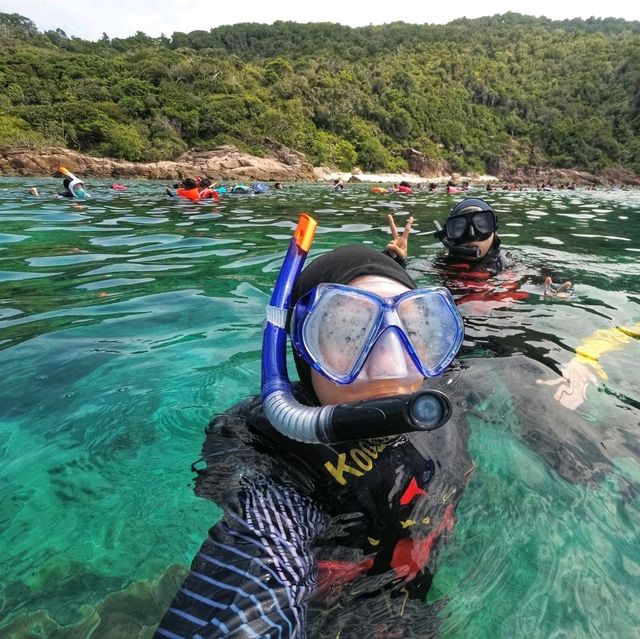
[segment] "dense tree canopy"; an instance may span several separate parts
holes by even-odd
[[[68,36],[61,29],[40,33],[30,19],[14,14],[0,14],[0,145],[61,145],[88,153],[145,161],[174,158],[189,148],[207,149],[229,142],[256,154],[263,152],[265,136],[303,152],[311,163],[376,171],[406,169],[405,149],[413,148],[459,172],[488,172],[532,164],[599,170],[618,165],[640,173],[640,23],[613,19],[556,21],[510,13],[475,20],[461,19],[446,25],[414,25],[401,23],[355,28],[327,23],[242,24],[154,39],[140,32],[130,38],[91,42]]]

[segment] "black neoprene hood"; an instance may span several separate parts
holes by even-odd
[[[467,212],[467,208],[468,209],[472,207],[477,207],[482,210],[492,210],[493,212],[493,207],[487,202],[479,198],[467,198],[456,205],[452,210],[449,216],[450,217],[461,215]]]
[[[411,289],[416,289],[416,284],[403,268],[391,258],[383,253],[366,246],[358,245],[346,245],[323,254],[312,261],[303,271],[293,287],[291,307],[304,295],[319,284],[324,283],[346,284],[358,276],[367,275],[376,275],[388,277],[395,280]]]

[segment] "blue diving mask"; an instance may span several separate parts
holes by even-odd
[[[77,177],[67,169],[61,166],[58,170],[58,172],[64,175],[68,178],[69,182],[65,181],[65,185],[71,193],[73,197],[80,199],[85,199],[89,197],[89,195],[86,191],[83,181]]]
[[[287,333],[286,329],[292,290],[301,270],[313,240],[316,222],[306,214],[302,214],[291,241],[269,303],[263,333],[262,374],[261,396],[265,415],[274,428],[289,438],[306,443],[329,443],[389,436],[416,431],[421,432],[434,430],[446,424],[452,413],[451,403],[444,393],[434,390],[422,390],[413,394],[388,396],[334,405],[309,406],[298,403],[288,377],[286,358]],[[387,300],[367,293],[365,303],[371,308],[378,308],[382,318],[378,327],[369,333],[369,338],[362,342],[363,348],[358,350],[362,355],[367,349],[366,344],[379,342],[387,334],[401,329],[405,333],[417,360],[425,371],[439,371],[450,362],[462,340],[462,322],[454,306],[449,306],[446,294],[439,289],[431,289],[422,300],[423,291],[411,291]],[[443,323],[444,331],[454,330],[454,335],[449,337],[448,347],[432,348],[438,341],[432,334],[431,355],[420,351],[420,340],[416,341],[412,335],[411,321],[402,325],[402,319],[410,314],[404,307],[400,314],[396,308],[411,303],[413,293],[417,293],[415,300],[417,308],[421,304],[430,309],[440,309],[443,317],[449,318]],[[348,366],[347,376],[354,373],[357,365]],[[360,289],[355,289],[359,295],[365,292]],[[352,287],[337,287],[351,291]],[[302,331],[306,322],[300,322]],[[434,360],[433,353],[440,353]],[[436,319],[435,313],[428,318]],[[370,336],[378,333],[377,339]]]
[[[293,310],[291,332],[293,345],[307,363],[332,382],[339,384],[350,384],[364,377],[371,379],[397,375],[397,372],[386,373],[383,366],[365,366],[378,345],[382,345],[382,357],[392,363],[391,371],[414,371],[422,377],[433,377],[441,374],[451,362],[461,346],[464,331],[462,319],[448,290],[440,287],[413,289],[387,299],[357,287],[337,284],[320,284],[300,299]]]

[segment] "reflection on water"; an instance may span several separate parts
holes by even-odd
[[[282,191],[197,205],[165,198],[158,182],[132,182],[126,194],[112,192],[104,182],[91,184],[92,199],[81,204],[53,198],[59,181],[0,179],[0,362],[5,373],[0,393],[0,548],[4,562],[0,591],[0,624],[9,624],[15,637],[45,636],[101,636],[120,624],[122,637],[150,634],[219,509],[192,496],[190,463],[198,457],[204,428],[211,416],[258,389],[263,310],[299,212],[312,213],[320,222],[312,255],[351,241],[383,248],[389,237],[385,215],[392,211],[399,221],[415,216],[408,269],[423,286],[446,281],[458,299],[466,324],[465,344],[448,380],[459,417],[471,426],[471,453],[478,468],[459,506],[457,530],[441,555],[426,614],[438,614],[446,637],[633,637],[640,622],[639,393],[640,342],[635,332],[615,333],[615,327],[636,327],[640,321],[640,282],[636,258],[640,247],[640,194],[634,191],[493,193],[489,198],[498,212],[504,245],[516,260],[515,268],[494,281],[490,289],[453,279],[439,268],[440,247],[433,235],[433,220],[443,221],[457,199],[443,194],[372,195],[365,185],[350,185],[340,194],[319,185],[294,185]],[[598,358],[582,386],[563,395],[564,375],[584,347]],[[543,296],[545,277],[575,283],[573,296],[562,300]],[[25,195],[33,182],[43,194],[39,199]],[[412,636],[424,636],[413,611]]]

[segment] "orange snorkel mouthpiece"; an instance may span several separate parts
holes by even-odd
[[[309,252],[314,237],[317,226],[317,221],[305,213],[301,213],[298,223],[293,236],[298,247],[307,254]]]

